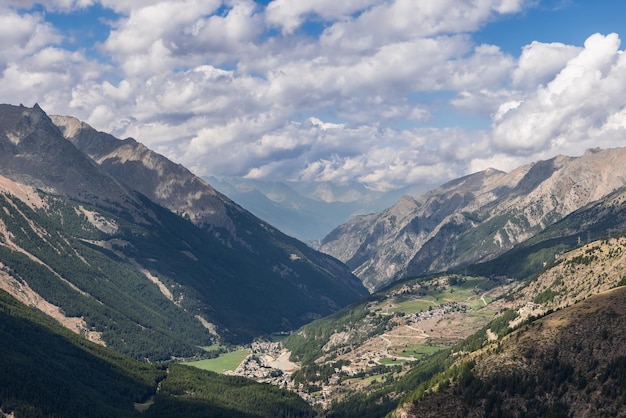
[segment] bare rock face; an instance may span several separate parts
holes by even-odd
[[[378,214],[357,217],[331,232],[322,242],[321,250],[344,261],[371,291],[399,278],[440,271],[491,259],[587,204],[601,198],[625,184],[626,176],[626,148],[605,150],[589,150],[582,156],[577,158],[561,156],[527,165],[507,173],[490,169],[452,181],[420,197],[405,197],[392,207]]]
[[[212,228],[223,228],[233,233],[235,227],[227,213],[227,207],[239,210],[234,204],[201,179],[182,166],[153,151],[131,138],[120,140],[108,134],[97,131],[87,124],[75,118],[66,116],[51,116],[52,121],[69,141],[95,161],[110,174],[121,180],[153,201],[190,220],[197,225]]]
[[[102,173],[95,163],[88,158],[67,141],[56,126],[37,104],[32,108],[20,106],[0,105],[0,167],[0,174],[12,180],[50,193],[68,196],[75,199],[131,212],[134,211],[136,200],[132,193],[111,176]]]

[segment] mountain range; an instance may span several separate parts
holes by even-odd
[[[391,206],[405,194],[423,193],[428,189],[426,185],[415,185],[395,190],[384,192],[369,189],[356,182],[339,185],[330,182],[276,181],[230,177],[225,178],[207,177],[206,179],[211,185],[248,210],[287,234],[304,241],[317,248],[324,237],[339,225],[343,224],[354,216],[379,212]]]
[[[198,347],[217,340],[231,343],[249,341],[256,336],[291,330],[315,318],[329,314],[367,294],[361,283],[342,263],[286,235],[244,210],[183,167],[153,152],[132,139],[118,140],[69,117],[50,117],[39,107],[0,105],[0,177],[2,209],[0,216],[1,287],[18,298],[47,310],[76,331],[133,357],[154,360],[198,353]]]
[[[254,215],[187,170],[130,138],[120,140],[69,116],[49,116],[39,107],[0,105],[0,341],[0,416],[155,416],[333,417],[494,416],[620,416],[626,413],[626,344],[624,340],[626,267],[626,148],[589,150],[580,157],[559,156],[505,173],[491,169],[452,181],[418,197],[406,196],[379,213],[355,217],[323,239],[322,254]],[[253,342],[250,354],[236,376],[220,376],[178,362],[216,355],[211,347]],[[303,209],[314,200],[338,204],[337,190],[321,185],[316,192],[278,183],[240,183],[236,186],[287,204],[300,199]],[[286,371],[275,368],[279,352],[297,365]],[[241,375],[270,383],[278,376],[280,386],[254,383]],[[290,334],[279,341],[268,341],[273,333]]]
[[[594,149],[579,157],[559,156],[520,167],[508,173],[492,169],[472,174],[445,184],[419,197],[405,196],[393,206],[379,213],[354,217],[348,222],[338,227],[322,240],[321,250],[345,262],[371,292],[398,279],[454,269],[490,260],[524,242],[563,218],[623,187],[626,181],[626,148],[604,150]]]

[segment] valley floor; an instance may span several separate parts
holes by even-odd
[[[466,278],[464,282],[453,286],[449,284],[447,276],[420,283],[421,284],[406,285],[389,294],[382,300],[367,303],[368,318],[385,324],[384,331],[359,340],[352,332],[335,333],[325,348],[325,355],[315,362],[332,366],[332,371],[321,373],[316,381],[302,382],[296,375],[302,365],[289,360],[290,353],[281,342],[255,342],[249,347],[250,353],[236,369],[224,373],[242,376],[261,382],[269,383],[295,391],[310,404],[325,408],[332,402],[352,393],[375,388],[379,384],[401,376],[424,357],[451,346],[471,335],[486,325],[497,313],[492,307],[492,302],[512,287],[510,281],[496,282],[481,278]]]

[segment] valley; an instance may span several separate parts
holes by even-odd
[[[553,265],[530,281],[521,283],[510,279],[477,277],[449,274],[406,280],[371,296],[367,301],[349,308],[330,318],[315,321],[280,342],[259,341],[250,346],[251,353],[237,369],[228,373],[288,388],[294,391],[320,411],[335,413],[338,405],[365,394],[379,397],[394,385],[399,388],[414,370],[431,362],[446,364],[442,371],[469,358],[483,355],[499,345],[512,331],[541,318],[555,328],[564,322],[560,319],[550,319],[552,312],[559,311],[626,283],[626,236],[589,243],[560,256]],[[275,360],[289,356],[300,361],[281,364]],[[437,359],[435,353],[444,354]],[[583,335],[580,344],[587,339]]]
[[[467,278],[455,276],[445,276],[416,282],[409,282],[377,296],[356,309],[362,309],[362,313],[333,333],[321,349],[321,355],[311,364],[304,366],[303,376],[297,373],[300,369],[282,370],[292,376],[289,385],[311,404],[324,408],[348,395],[373,389],[385,382],[401,377],[422,359],[443,349],[449,348],[473,334],[487,324],[497,313],[488,301],[498,298],[510,287],[481,278]],[[260,344],[253,352],[262,360],[273,351],[265,351],[267,344]],[[250,374],[248,369],[238,370],[234,373],[258,380],[257,369]],[[271,375],[274,365],[270,356],[270,361],[260,361],[260,368],[265,368]],[[261,381],[273,382],[267,375],[262,377]],[[276,354],[275,343],[269,345]]]
[[[524,408],[534,415],[598,408],[614,415],[626,412],[626,379],[618,371],[624,363],[622,289],[626,282],[626,187],[623,183],[626,149],[590,150],[581,157],[556,156],[506,173],[490,169],[452,181],[419,197],[406,196],[381,213],[356,217],[327,235],[319,252],[251,214],[190,172],[132,139],[119,140],[71,117],[48,116],[40,107],[0,105],[0,276],[0,338],[8,343],[0,347],[0,412],[13,417],[60,416],[64,409],[82,417],[96,404],[105,416],[273,416],[336,417],[429,416],[445,401],[450,416],[478,416]],[[80,360],[80,379],[69,361],[67,352]],[[71,398],[55,401],[72,381]],[[100,394],[90,376],[105,383]],[[554,401],[565,395],[569,403]]]

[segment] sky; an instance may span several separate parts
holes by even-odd
[[[616,0],[139,0],[0,0],[0,102],[30,106],[38,103],[48,114],[71,115],[120,138],[132,137],[201,176],[228,176],[287,181],[326,181],[338,184],[359,183],[375,191],[385,191],[411,185],[434,185],[490,167],[506,171],[560,154],[579,156],[588,148],[626,146],[626,56],[621,41],[626,35],[626,1]]]

